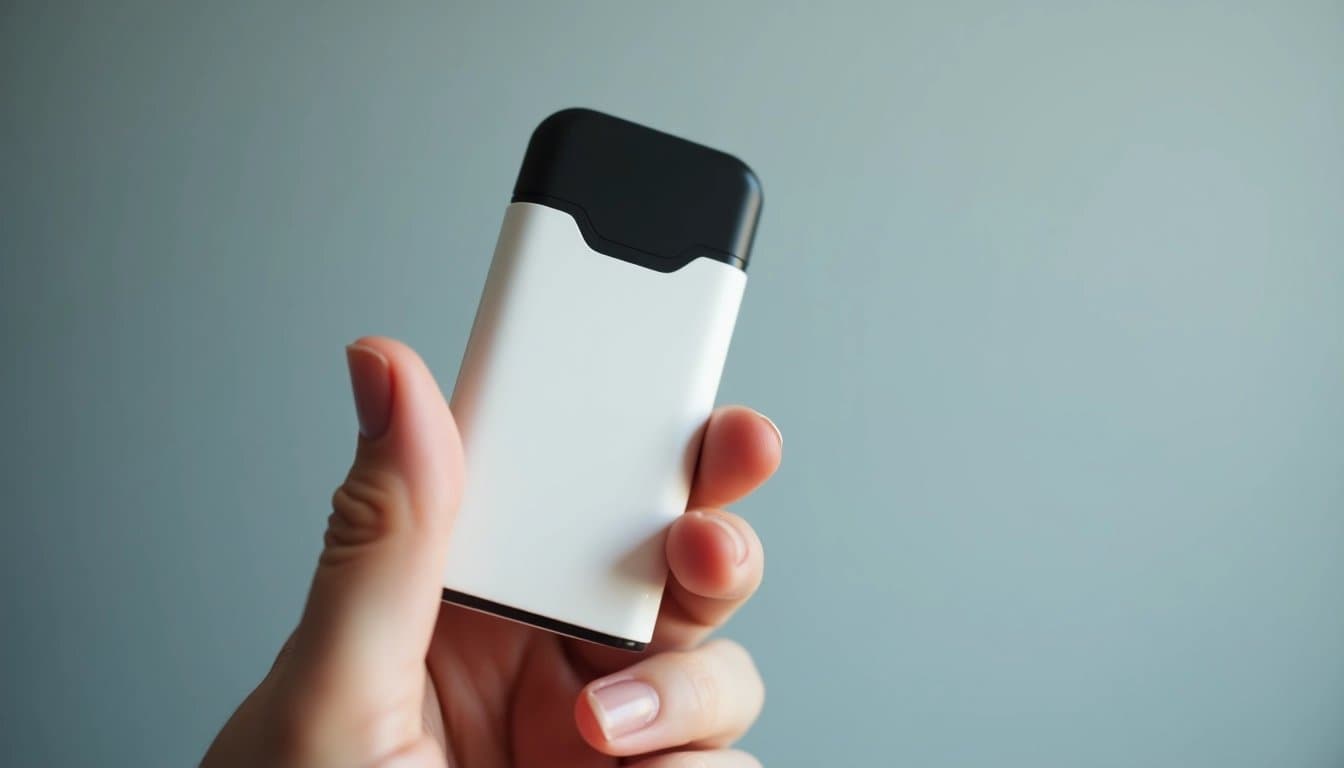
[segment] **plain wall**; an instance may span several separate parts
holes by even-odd
[[[14,3],[0,7],[0,240],[2,297],[3,663],[0,758],[16,765],[190,765],[266,667],[297,615],[320,543],[328,497],[351,457],[355,426],[341,347],[361,333],[389,333],[413,343],[450,387],[529,130],[553,109],[584,104],[738,153],[760,173],[766,200],[745,302],[720,396],[770,413],[786,433],[785,465],[771,484],[738,508],[758,526],[769,555],[765,587],[725,632],[752,647],[770,686],[765,715],[745,743],[771,766],[1336,766],[1344,764],[1344,5],[1330,3],[1006,3],[972,1],[899,3]]]

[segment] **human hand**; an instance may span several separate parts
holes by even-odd
[[[302,617],[265,678],[225,725],[205,756],[202,766],[341,766],[491,768],[604,768],[626,764],[647,768],[734,768],[760,765],[752,756],[728,748],[751,726],[763,704],[763,684],[747,651],[729,640],[706,640],[758,588],[764,564],[762,544],[746,521],[720,508],[749,494],[772,474],[780,461],[780,435],[769,420],[744,407],[720,408],[707,424],[687,514],[670,525],[665,545],[670,574],[652,644],[640,655],[574,640],[440,602],[441,579],[464,473],[461,447],[453,417],[431,374],[412,349],[389,339],[366,337],[346,350],[361,430],[354,465],[334,497],[325,542]]]

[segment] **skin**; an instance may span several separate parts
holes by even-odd
[[[347,349],[361,430],[354,465],[333,498],[333,509],[304,614],[265,678],[223,727],[204,759],[203,766],[340,766],[492,768],[741,768],[760,765],[751,755],[730,748],[761,712],[764,688],[749,654],[735,642],[709,638],[759,587],[765,559],[760,541],[745,520],[722,509],[760,486],[778,467],[782,443],[771,421],[746,407],[720,408],[707,424],[687,513],[669,527],[665,544],[670,577],[650,650],[637,654],[568,639],[440,602],[439,586],[464,475],[460,442],[452,415],[432,376],[413,350],[388,338],[363,338]],[[657,692],[656,712],[623,727],[598,702],[631,681],[647,684]]]

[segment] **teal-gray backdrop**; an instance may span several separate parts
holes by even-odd
[[[787,436],[782,472],[739,510],[758,526],[770,556],[765,588],[726,632],[753,648],[770,686],[766,713],[745,744],[772,766],[1339,766],[1344,761],[1344,8],[1339,2],[518,3],[10,2],[0,9],[0,227],[2,313],[3,672],[0,753],[16,765],[189,765],[268,664],[299,610],[333,488],[351,455],[354,427],[341,346],[364,332],[407,339],[451,383],[527,135],[539,118],[564,105],[593,106],[739,153],[756,167],[766,190],[765,211],[722,396],[772,414]]]

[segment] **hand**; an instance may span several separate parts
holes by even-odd
[[[707,425],[688,512],[670,526],[665,544],[670,576],[650,650],[637,654],[576,641],[440,602],[441,578],[463,478],[462,451],[453,417],[431,374],[412,350],[389,339],[366,338],[347,349],[361,432],[353,467],[333,498],[333,510],[303,616],[267,675],[222,729],[204,759],[204,766],[453,766],[457,768],[597,768],[609,766],[734,768],[759,765],[753,757],[727,748],[748,729],[761,710],[764,686],[749,655],[731,640],[706,640],[758,587],[764,566],[762,544],[746,521],[720,508],[750,493],[773,473],[780,459],[780,434],[765,417],[742,407],[717,409]]]

